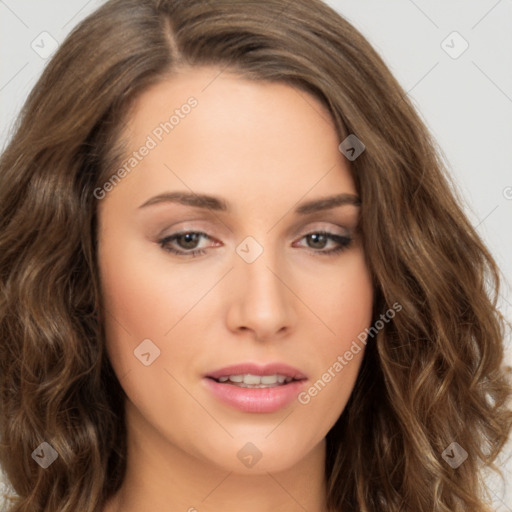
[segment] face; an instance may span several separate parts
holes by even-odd
[[[130,147],[126,166],[99,191],[99,261],[108,356],[127,396],[126,417],[128,428],[141,443],[239,473],[278,471],[293,466],[319,446],[343,410],[352,391],[365,349],[352,350],[354,340],[371,322],[373,290],[357,228],[359,210],[355,187],[346,159],[338,149],[340,141],[328,112],[315,98],[286,84],[248,81],[236,75],[205,67],[186,70],[140,95],[129,118],[125,135]],[[340,196],[330,204],[317,201],[334,196]],[[262,458],[250,468],[253,456]]]

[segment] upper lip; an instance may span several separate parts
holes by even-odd
[[[299,380],[305,379],[308,377],[298,370],[298,369],[284,363],[277,362],[262,365],[249,362],[237,364],[224,367],[206,374],[204,376],[216,379],[227,376],[248,374],[261,376],[264,375],[272,375],[277,374],[293,378]]]

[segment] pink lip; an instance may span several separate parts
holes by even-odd
[[[244,363],[226,367],[206,374],[203,379],[204,384],[209,391],[220,400],[226,404],[245,412],[260,413],[268,413],[277,411],[294,401],[307,381],[307,377],[294,367],[281,363],[274,363],[261,366],[253,363]],[[298,379],[289,383],[270,388],[244,388],[231,384],[218,382],[214,379],[225,376],[242,374],[263,375],[278,374]]]
[[[308,377],[297,369],[286,364],[282,363],[272,363],[264,365],[260,365],[248,362],[229,366],[208,373],[203,376],[217,379],[224,376],[245,374],[260,375],[271,375],[278,374],[297,379],[305,379]]]
[[[246,388],[238,387],[232,384],[218,382],[210,378],[204,378],[203,381],[207,388],[219,399],[226,404],[245,412],[258,413],[267,413],[274,412],[289,404],[296,399],[297,396],[305,385],[306,380],[299,380],[271,388]]]

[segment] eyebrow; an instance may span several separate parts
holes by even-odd
[[[153,205],[163,203],[176,203],[188,206],[224,212],[231,212],[230,207],[226,201],[218,197],[209,195],[180,192],[168,192],[152,197],[142,204],[139,208],[144,208]],[[295,213],[301,215],[305,215],[316,212],[327,210],[346,205],[360,206],[361,202],[357,195],[346,193],[330,196],[304,202],[295,209]]]

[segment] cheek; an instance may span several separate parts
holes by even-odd
[[[131,402],[135,403],[145,418],[151,418],[155,421],[172,422],[171,410],[167,405],[171,403],[179,410],[185,410],[191,400],[177,382],[182,382],[183,378],[174,369],[180,369],[184,372],[189,368],[195,349],[188,340],[197,338],[201,325],[191,324],[185,316],[204,294],[204,286],[175,268],[171,271],[155,261],[148,261],[146,247],[144,256],[138,245],[126,241],[116,244],[112,238],[102,245],[99,254],[100,272],[103,300],[103,321],[105,328],[107,353],[116,374]]]
[[[328,336],[323,337],[326,341],[325,350],[329,351],[342,349],[350,339],[368,326],[372,318],[374,291],[370,272],[365,263],[364,256],[361,249],[346,255],[336,270],[331,267],[331,273],[323,277],[323,285],[310,287],[314,292],[313,298],[316,311],[321,312],[321,318],[326,328],[326,334],[331,333],[330,341]],[[338,341],[333,343],[333,339]]]
[[[106,238],[99,253],[100,275],[106,313],[106,323],[125,323],[124,327],[134,340],[148,338],[162,339],[201,298],[208,287],[208,277],[198,279],[198,273],[187,269],[188,265],[182,264],[169,265],[168,260],[169,256],[155,244],[149,247],[148,242],[129,232],[123,236]]]
[[[138,378],[139,373],[144,373],[144,379],[154,375],[155,371],[143,372],[161,366],[166,354],[164,347],[165,336],[185,313],[186,295],[189,289],[180,282],[180,272],[163,274],[158,266],[148,259],[148,248],[143,251],[140,243],[133,242],[133,235],[123,234],[120,230],[112,231],[108,237],[106,229],[99,244],[98,256],[103,302],[103,321],[105,328],[107,350],[113,366],[119,378],[130,372],[130,378]],[[142,342],[146,348],[140,355],[149,352],[151,364],[148,369],[141,360],[137,358],[137,351]]]
[[[322,320],[328,330],[324,329],[327,335],[315,338],[315,351],[310,354],[311,360],[315,360],[316,371],[310,380],[310,384],[298,398],[299,403],[309,410],[311,417],[322,417],[325,425],[332,426],[342,412],[352,392],[362,362],[366,347],[362,333],[371,326],[374,293],[371,277],[361,252],[354,252],[350,258],[346,258],[335,279],[331,281],[338,284],[329,286],[329,293],[317,293],[315,297],[316,310],[324,312]]]

